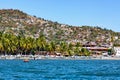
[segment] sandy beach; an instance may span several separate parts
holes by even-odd
[[[36,60],[43,59],[51,59],[56,60],[58,59],[63,60],[61,59],[65,60],[63,59],[70,60],[120,60],[120,57],[116,56],[70,56],[66,57],[64,56],[60,56],[46,55],[48,56],[40,55],[2,55],[1,54],[0,59],[11,59],[9,60],[15,59],[19,59],[17,60],[21,59],[25,60],[24,59]]]

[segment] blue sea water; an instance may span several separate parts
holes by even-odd
[[[21,60],[0,60],[0,80],[120,80],[120,61],[118,60],[31,60],[28,62],[24,62]]]

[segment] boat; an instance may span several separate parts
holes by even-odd
[[[29,62],[29,59],[24,59],[23,61],[25,62]]]

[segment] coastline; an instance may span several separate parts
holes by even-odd
[[[48,56],[40,55],[0,55],[0,60],[17,60],[15,59],[20,60],[28,59],[31,60],[50,60],[48,59],[53,60],[120,60],[120,57],[116,56],[100,56],[102,55],[98,56],[67,56],[69,57],[61,56],[47,55]]]

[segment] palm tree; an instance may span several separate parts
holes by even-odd
[[[46,47],[46,49],[49,53],[50,54],[54,51],[51,44],[49,42]]]
[[[51,43],[50,41],[50,44],[52,48],[53,52],[55,52],[56,48],[56,44],[53,40]]]
[[[82,48],[81,51],[81,55],[84,56],[85,54],[85,48]]]
[[[4,50],[4,48],[2,44],[2,41],[0,39],[0,53],[1,55]]]
[[[40,51],[44,51],[46,46],[46,40],[44,36],[40,36],[40,37],[36,39],[36,44],[39,52]]]
[[[74,46],[73,45],[71,42],[68,46],[70,47],[68,48],[72,50]]]
[[[74,52],[75,54],[73,55],[80,55],[80,51],[79,47],[75,47]]]
[[[74,55],[74,51],[70,49],[67,49],[67,53],[69,57],[70,56]]]
[[[67,50],[68,50],[68,47],[66,42],[61,42],[60,45],[61,49],[60,47],[60,52],[64,55],[65,55]]]
[[[76,45],[76,47],[81,47],[81,43],[79,42],[77,42]]]
[[[60,47],[61,49],[60,45],[57,44],[55,50],[56,52],[60,53]]]
[[[2,44],[4,49],[3,53],[4,51],[4,55],[6,55],[10,49],[9,47],[10,43],[9,39],[8,38],[8,34],[3,34],[2,37],[1,41],[2,39]]]

